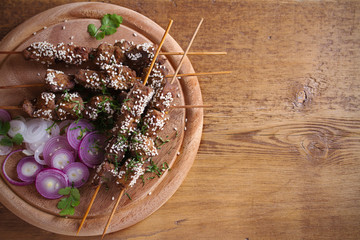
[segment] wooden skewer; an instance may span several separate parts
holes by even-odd
[[[124,193],[125,189],[122,189],[113,208],[110,216],[107,222],[103,232],[101,240],[102,239],[103,239],[111,222],[112,219],[118,206],[121,199]]]
[[[170,106],[170,108],[210,108],[214,106],[211,105],[183,105],[179,106]],[[22,110],[22,107],[20,106],[0,106],[0,109],[7,110]]]
[[[0,51],[0,54],[20,54],[23,52],[21,51]]]
[[[207,72],[191,73],[181,74],[177,74],[177,77],[195,76],[210,75],[226,74],[230,74],[232,72],[230,71],[220,71],[216,72]],[[169,78],[175,76],[173,75],[167,75],[164,77]]]
[[[192,44],[199,30],[204,19],[202,17],[192,37],[186,50],[185,51],[179,64],[172,79],[170,83],[173,84],[180,69],[184,60],[187,55]]]
[[[169,23],[165,32],[161,40],[159,45],[153,58],[151,64],[147,73],[145,77],[143,85],[145,86],[147,82],[149,76],[156,61],[156,59],[159,54],[161,48],[170,29],[173,22],[174,21],[170,19]]]
[[[226,52],[188,52],[187,56],[188,55],[225,55],[228,53]],[[185,53],[183,52],[160,52],[159,55],[182,55]],[[22,54],[22,51],[0,51],[0,54]]]
[[[170,106],[170,108],[211,108],[214,106],[210,105],[184,105],[180,106]]]
[[[18,106],[0,106],[0,109],[9,110],[19,110],[20,109],[21,111],[22,107]]]
[[[83,217],[79,227],[77,231],[76,235],[78,235],[88,215],[89,211],[90,211],[96,197],[100,189],[101,185],[98,185],[96,189],[94,194],[93,195],[86,211],[84,216]]]
[[[20,88],[35,87],[41,87],[45,85],[44,83],[34,83],[36,84],[31,84],[17,85],[1,86],[0,85],[0,89],[5,89]]]
[[[227,52],[188,52],[187,55],[227,55]],[[160,52],[159,55],[184,55],[184,52]]]
[[[194,73],[178,74],[177,77],[198,76],[207,75],[214,75],[225,74],[229,74],[232,72],[230,71],[219,71],[217,72],[204,72]],[[42,87],[46,85],[43,83],[36,83],[32,84],[16,85],[0,86],[0,90],[3,89],[23,88],[34,87]],[[175,75],[168,75],[164,76],[167,78],[171,78]],[[137,79],[141,79],[140,77]]]
[[[155,54],[148,71],[145,77],[143,85],[146,85],[148,78],[150,74],[155,63],[157,57],[168,33],[169,32],[173,22],[174,21],[170,19],[169,23],[163,36],[157,49]],[[120,201],[124,193],[125,189],[124,187],[120,193],[117,199],[116,203],[113,208],[110,216],[109,217],[105,227],[103,231],[102,238],[100,239],[103,239],[105,235],[117,208]]]

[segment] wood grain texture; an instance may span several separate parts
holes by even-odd
[[[190,57],[196,71],[211,71],[234,70],[231,76],[205,76],[199,77],[204,103],[216,106],[212,109],[205,109],[204,128],[201,145],[195,162],[189,174],[180,188],[169,201],[149,218],[125,230],[107,235],[107,239],[309,239],[360,239],[360,124],[359,99],[360,71],[358,65],[360,58],[360,3],[356,1],[240,1],[111,1],[140,12],[164,27],[170,18],[175,19],[171,34],[183,48],[190,38],[194,27],[201,17],[205,17],[204,25],[192,47],[192,51],[229,51],[226,57],[196,56]],[[15,26],[35,14],[68,1],[53,1],[48,5],[48,1],[5,1],[4,7],[0,10],[2,37]],[[24,223],[4,208],[0,208],[0,231],[9,239],[73,239],[43,231]],[[20,224],[23,231],[18,231]],[[17,16],[9,18],[16,12]]]

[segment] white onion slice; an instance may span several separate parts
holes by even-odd
[[[47,123],[44,120],[40,119],[32,119],[26,123],[27,129],[23,135],[25,143],[26,142],[31,143],[37,142],[43,139],[47,133],[46,131],[47,127]]]
[[[0,145],[0,155],[6,155],[10,153],[12,149],[12,146],[6,146]],[[0,140],[4,138],[4,136],[0,135]]]
[[[42,165],[46,165],[46,162],[42,159],[43,158],[42,153],[43,155],[43,151],[44,145],[42,145],[38,147],[38,150],[37,148],[34,154],[34,157],[37,162]],[[41,159],[40,156],[42,157]]]
[[[20,116],[15,117],[14,120],[19,120],[25,123],[26,123],[26,119],[22,116],[18,115]]]
[[[25,149],[21,152],[27,156],[33,156],[34,154],[34,152],[28,149]]]
[[[19,133],[19,134],[23,135],[24,133],[27,129],[25,123],[20,120],[12,120],[8,123],[10,123],[10,128],[8,132],[8,134],[10,137],[14,137],[15,135]]]
[[[60,135],[60,129],[58,125],[58,124],[55,123],[51,128],[50,131],[50,136],[52,137]]]

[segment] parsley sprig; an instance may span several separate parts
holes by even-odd
[[[79,191],[76,187],[72,186],[73,187],[68,187],[60,189],[58,192],[60,194],[65,196],[70,195],[67,197],[65,197],[60,200],[57,205],[57,208],[63,210],[58,213],[62,216],[69,215],[74,215],[75,209],[75,207],[79,205],[80,201],[80,195]]]
[[[106,36],[104,35],[109,35],[114,34],[117,30],[117,29],[123,21],[122,17],[116,14],[107,14],[102,18],[101,23],[101,27],[97,29],[95,25],[93,24],[89,24],[88,27],[88,31],[91,36],[96,38],[97,40],[101,40]]]

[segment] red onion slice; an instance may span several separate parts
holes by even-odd
[[[79,121],[76,121],[71,124],[68,129],[67,134],[67,138],[69,143],[74,149],[78,149],[80,143],[83,138],[90,132],[94,130],[94,126],[88,121],[84,119],[80,119]]]
[[[12,146],[8,146],[0,145],[0,156],[4,156],[10,153],[12,149]],[[4,138],[6,136],[0,135],[0,140]]]
[[[69,164],[74,162],[75,161],[75,157],[72,151],[70,151],[65,149],[62,149],[58,150],[52,155],[51,160],[51,167],[62,170],[65,167]]]
[[[73,153],[74,156],[76,156],[76,152],[69,144],[65,136],[56,136],[51,138],[45,143],[43,151],[43,155],[46,165],[50,166],[51,164],[51,158],[54,153],[58,150],[60,149],[64,149],[68,150]]]
[[[25,157],[20,160],[17,165],[17,172],[19,179],[25,182],[34,182],[37,174],[43,169],[43,166],[36,162],[34,158],[35,157],[28,156],[30,157]]]
[[[9,158],[15,153],[22,151],[24,149],[18,149],[20,150],[16,150],[10,153],[5,159],[2,165],[2,171],[5,178],[8,182],[14,185],[21,186],[23,186],[28,185],[32,183],[32,181],[26,182],[21,182],[11,179],[7,174],[5,170],[6,166],[6,164]]]
[[[7,122],[9,122],[11,120],[11,116],[6,110],[2,109],[0,109],[0,121]]]
[[[62,197],[63,196],[58,193],[59,189],[64,188],[69,186],[69,180],[66,174],[61,171],[57,169],[51,169],[45,169],[38,173],[36,177],[35,184],[37,191],[44,197],[48,199],[54,199]]]
[[[92,168],[98,165],[103,162],[104,158],[106,142],[107,137],[97,132],[93,132],[86,135],[81,142],[79,146],[78,153],[80,160],[87,166]]]
[[[63,170],[68,177],[69,178],[69,182],[70,184],[73,183],[75,187],[79,187],[86,183],[89,177],[89,171],[87,167],[83,163],[79,162],[75,162],[66,166]]]

